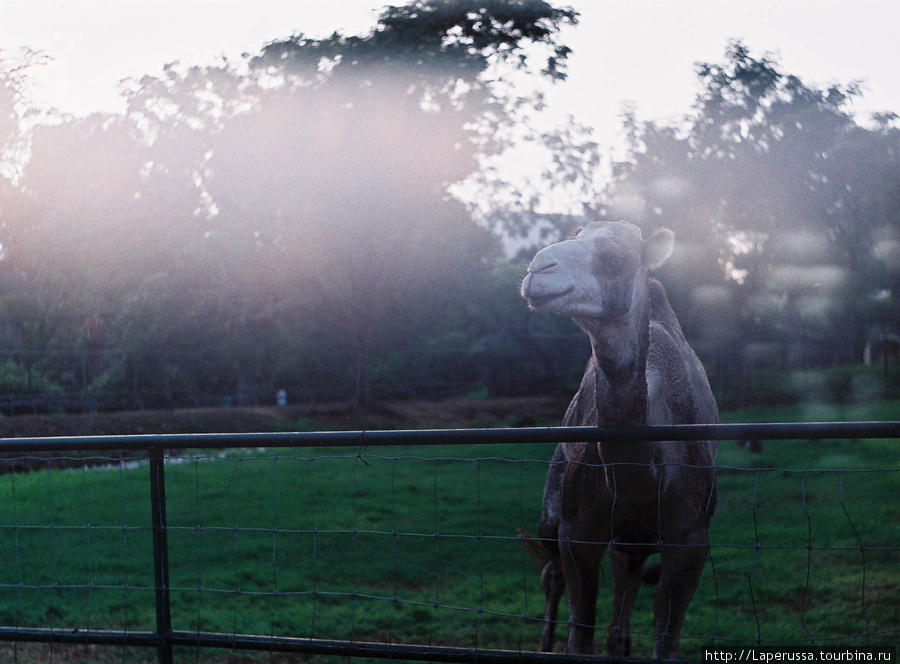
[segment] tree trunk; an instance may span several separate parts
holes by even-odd
[[[370,384],[371,352],[373,333],[372,329],[364,329],[358,331],[353,340],[353,365],[354,377],[353,408],[357,411],[363,410],[372,403]]]

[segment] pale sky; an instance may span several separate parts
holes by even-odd
[[[552,113],[571,115],[595,129],[602,146],[613,145],[619,135],[619,115],[624,101],[634,101],[640,119],[674,119],[689,111],[697,90],[694,64],[699,61],[722,62],[728,39],[741,38],[756,56],[771,51],[786,71],[813,85],[862,79],[866,93],[857,109],[862,118],[874,111],[900,111],[900,43],[895,34],[900,21],[900,2],[891,0],[573,0],[560,0],[582,13],[579,26],[565,31],[562,41],[573,48],[567,82],[554,88],[549,99]],[[223,55],[236,60],[242,52],[256,53],[266,42],[298,32],[320,37],[336,30],[350,34],[368,31],[385,2],[363,0],[0,0],[0,49],[9,57],[23,47],[42,50],[55,60],[35,77],[37,99],[74,114],[122,108],[116,96],[116,84],[124,78],[159,73],[165,63],[208,64]]]

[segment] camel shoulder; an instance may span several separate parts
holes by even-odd
[[[597,425],[598,421],[595,393],[594,373],[591,369],[593,360],[589,360],[579,389],[570,402],[562,421],[563,426]]]

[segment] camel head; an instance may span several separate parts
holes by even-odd
[[[657,230],[647,241],[643,240],[640,229],[627,222],[595,222],[584,227],[569,239],[541,249],[530,263],[522,288],[522,295],[534,310],[555,312],[579,320],[613,320],[627,317],[644,298],[649,271],[663,265],[673,250],[674,234],[666,229]]]

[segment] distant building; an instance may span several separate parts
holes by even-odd
[[[864,365],[870,365],[897,361],[900,356],[900,335],[890,332],[881,331],[871,336],[864,347],[863,358]]]
[[[491,228],[501,237],[504,254],[511,259],[529,257],[538,249],[566,238],[574,230],[592,220],[584,215],[541,213],[525,211],[503,211],[495,213],[489,221]],[[516,229],[516,233],[511,233],[509,229]]]

